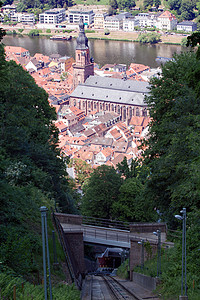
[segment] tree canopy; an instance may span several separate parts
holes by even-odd
[[[95,217],[104,218],[108,219],[112,217],[112,204],[118,201],[119,194],[119,190],[122,183],[121,175],[116,173],[115,168],[103,165],[93,171],[90,178],[88,180],[87,184],[85,184],[83,189],[84,193],[81,210],[83,214]]]
[[[187,52],[179,55],[175,55],[172,61],[165,64],[162,69],[162,75],[158,78],[151,79],[150,95],[146,99],[150,109],[150,115],[152,119],[150,126],[149,137],[146,141],[147,149],[144,154],[144,164],[148,166],[150,170],[150,175],[147,181],[147,187],[146,192],[148,197],[153,198],[155,202],[155,206],[160,209],[163,213],[170,215],[183,207],[191,209],[200,205],[200,150],[199,146],[200,142],[199,128],[200,120],[200,111],[199,76],[197,80],[197,73],[199,75],[200,63],[195,54]]]
[[[20,66],[13,61],[9,62],[5,61],[3,45],[0,45],[0,117],[1,121],[0,138],[0,187],[1,191],[0,198],[1,207],[0,216],[1,221],[0,226],[0,241],[1,245],[0,254],[0,260],[2,264],[7,266],[22,275],[36,271],[38,267],[35,257],[41,249],[40,236],[38,229],[40,225],[40,216],[39,207],[44,205],[50,209],[56,205],[57,209],[66,212],[75,212],[73,201],[68,183],[65,161],[61,157],[57,146],[58,138],[58,133],[53,123],[56,118],[55,110],[49,106],[47,93],[41,88],[37,86],[33,78]]]

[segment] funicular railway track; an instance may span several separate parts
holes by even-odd
[[[119,282],[112,277],[110,276],[102,276],[106,284],[111,292],[112,299],[117,300],[121,300],[125,299],[130,300],[142,300],[140,299],[142,298],[138,297],[129,290],[127,289]]]
[[[139,297],[133,293],[133,292],[126,288],[119,282],[114,278],[108,275],[103,275],[99,276],[89,275],[91,276],[87,276],[87,291],[83,297],[80,299],[85,300],[124,300],[122,299],[131,300],[141,300],[143,299]]]

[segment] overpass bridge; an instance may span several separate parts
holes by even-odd
[[[130,251],[130,257],[129,262],[131,271],[134,266],[139,264],[141,259],[141,253],[142,249],[138,242],[142,240],[142,239],[150,244],[152,251],[152,256],[156,254],[157,250],[158,242],[157,236],[152,233],[159,229],[161,232],[161,243],[162,247],[169,247],[173,246],[173,243],[166,242],[167,228],[166,223],[134,223],[130,224],[117,221],[113,221],[88,217],[84,217],[79,215],[73,215],[58,213],[53,213],[54,222],[56,225],[64,249],[69,270],[71,275],[72,281],[78,281],[80,286],[79,278],[85,273],[84,252],[84,243],[112,247],[117,247],[126,249]],[[149,257],[149,253],[145,252],[143,256],[146,261]]]
[[[93,244],[97,244],[110,246],[130,249],[131,245],[131,239],[136,239],[140,240],[142,239],[147,240],[153,242],[157,242],[157,237],[152,232],[161,227],[165,228],[167,226],[160,223],[155,223],[152,228],[152,223],[149,230],[142,230],[136,226],[134,231],[132,224],[125,223],[118,221],[110,221],[110,220],[72,215],[65,215],[66,219],[61,217],[60,223],[65,233],[76,232],[82,232],[83,236],[83,242]],[[166,230],[161,231],[161,241],[163,244],[166,240]],[[142,226],[141,224],[138,225]]]

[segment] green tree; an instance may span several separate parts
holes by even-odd
[[[172,10],[177,11],[178,14],[180,14],[181,0],[170,0],[168,1],[169,9]]]
[[[180,10],[182,18],[186,20],[193,20],[195,16],[194,9],[195,6],[193,2],[189,0],[182,0]]]
[[[115,10],[118,8],[118,4],[116,0],[109,0],[109,4],[112,9]]]
[[[144,8],[146,9],[148,7],[152,7],[154,2],[154,0],[144,0],[143,3]]]
[[[113,167],[105,166],[107,165],[102,165],[93,171],[90,178],[88,180],[87,184],[84,185],[83,189],[84,195],[82,200],[81,211],[85,215],[102,218],[108,218],[106,219],[112,218],[112,207],[113,203],[118,201],[119,194],[119,190],[122,183],[121,177],[116,171]]]
[[[185,36],[181,41],[181,46],[186,47],[187,45],[187,38]]]
[[[119,0],[117,1],[118,5],[118,8],[121,9],[129,8],[129,9],[136,6],[135,1],[133,0]]]
[[[34,37],[35,36],[39,36],[39,30],[37,29],[33,29],[29,31],[28,35]]]
[[[113,203],[112,208],[112,215],[117,219],[122,221],[135,222],[140,221],[138,222],[145,221],[148,219],[147,208],[141,198],[141,194],[143,189],[143,186],[139,179],[135,178],[128,178],[122,185],[119,190],[120,194],[119,199],[118,201]]]
[[[152,32],[150,33],[143,33],[139,34],[138,38],[137,39],[138,42],[143,43],[147,43],[154,44],[160,41],[160,36],[162,35]]]
[[[123,160],[121,163],[117,164],[117,168],[120,173],[127,179],[130,178],[137,177],[138,172],[139,168],[139,163],[137,159],[136,160],[132,160],[130,168],[128,165],[127,160],[127,159],[125,156]]]
[[[161,4],[161,1],[159,0],[154,0],[154,5],[158,10],[158,8]]]
[[[151,80],[150,95],[146,99],[150,109],[150,113],[152,120],[150,124],[150,138],[145,142],[148,147],[144,154],[145,161],[144,162],[150,169],[150,175],[146,183],[147,188],[146,193],[149,197],[155,201],[155,207],[159,209],[164,213],[163,218],[168,217],[170,223],[172,214],[184,207],[191,209],[200,205],[200,159],[199,161],[200,153],[199,147],[200,141],[199,129],[200,115],[199,78],[200,62],[196,57],[195,53],[183,53],[179,55],[175,55],[173,61],[167,63],[162,68],[162,74],[160,78],[155,78]]]
[[[91,166],[86,162],[80,159],[73,159],[73,164],[72,164],[75,170],[76,181],[78,185],[82,186],[84,183],[88,178],[92,172],[93,170]]]

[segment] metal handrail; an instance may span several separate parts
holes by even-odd
[[[97,218],[93,217],[83,216],[83,224],[94,225],[98,226],[99,224],[102,227],[112,227],[120,229],[128,230],[130,229],[129,224],[129,223],[116,220],[110,220],[101,218]]]

